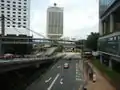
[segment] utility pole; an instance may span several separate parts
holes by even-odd
[[[1,16],[1,31],[3,37],[5,34],[5,18],[3,14]]]

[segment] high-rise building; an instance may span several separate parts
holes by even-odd
[[[30,35],[30,31],[29,31],[25,29],[30,27],[30,0],[0,0],[0,14],[2,14],[6,17],[5,20],[5,34],[21,34]],[[0,23],[0,29],[1,27],[1,21]]]
[[[53,7],[48,7],[47,12],[47,36],[50,38],[55,39],[59,39],[63,34],[63,8],[55,6],[57,5],[55,3]]]

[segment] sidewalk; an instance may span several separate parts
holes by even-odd
[[[88,63],[93,69],[96,74],[97,78],[96,82],[94,84],[92,81],[88,80],[88,75],[86,71],[84,75],[86,81],[87,79],[88,83],[86,87],[87,87],[87,90],[117,90],[102,76],[101,74],[92,64],[88,62]]]

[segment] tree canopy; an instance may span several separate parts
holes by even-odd
[[[79,40],[75,42],[77,44],[75,45],[79,45],[75,47],[81,49],[82,49],[82,46],[85,41],[86,40],[80,39],[82,40]],[[80,47],[80,45],[81,45],[81,46]]]
[[[97,41],[99,37],[99,33],[97,33],[91,32],[90,36],[89,34],[86,41],[86,48],[88,48],[95,51],[97,50]]]

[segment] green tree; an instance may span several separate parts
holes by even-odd
[[[97,41],[99,37],[99,33],[97,33],[91,32],[90,36],[89,34],[86,41],[86,48],[88,48],[95,51],[97,50]]]
[[[77,44],[76,48],[81,49],[82,49],[82,45],[86,46],[85,45],[85,41],[87,40],[82,39],[75,42],[76,46]]]

